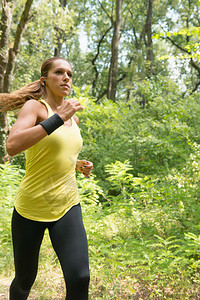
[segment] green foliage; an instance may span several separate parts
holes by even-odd
[[[156,82],[147,80],[138,85],[138,91],[143,95],[125,103],[121,101],[116,103],[106,100],[98,104],[85,93],[80,97],[84,99],[85,110],[79,113],[81,131],[84,141],[84,147],[81,155],[87,157],[94,162],[94,172],[98,175],[98,179],[102,180],[102,185],[106,178],[105,165],[119,161],[129,161],[133,167],[132,172],[134,176],[141,174],[147,175],[158,173],[163,174],[176,165],[177,170],[185,163],[189,156],[191,146],[188,142],[188,138],[197,142],[199,133],[199,120],[198,116],[200,109],[198,98],[192,97],[188,99],[182,99],[174,83],[163,78],[158,78]],[[143,99],[146,103],[144,109],[142,109],[140,103]]]
[[[12,259],[11,236],[10,224],[11,216],[13,209],[14,198],[15,198],[18,188],[18,186],[25,172],[17,166],[6,163],[5,165],[1,164],[0,167],[0,217],[1,215],[0,222],[0,269],[8,275],[11,270],[7,267],[11,264]]]
[[[133,177],[132,174],[127,174],[128,171],[132,170],[132,167],[130,166],[130,162],[126,161],[123,163],[122,163],[118,161],[114,164],[114,163],[106,165],[105,170],[110,176],[108,178],[109,181],[114,187],[122,189],[125,186],[123,185],[128,185],[133,181]]]
[[[99,200],[100,196],[104,196],[103,190],[98,186],[98,181],[96,180],[94,175],[91,175],[89,179],[85,178],[83,174],[77,176],[77,180],[79,191],[80,200],[86,204],[92,204],[94,205],[99,204]]]
[[[159,33],[155,33],[153,36],[154,39],[161,39],[169,37],[172,38],[179,36],[180,37],[190,37],[190,41],[188,38],[188,41],[186,45],[182,48],[184,53],[181,53],[176,57],[182,60],[186,60],[190,58],[193,58],[199,60],[200,58],[199,51],[200,47],[200,43],[198,42],[200,35],[200,27],[191,27],[189,28],[183,28],[176,32],[177,31],[163,33],[162,31],[159,35]],[[168,55],[161,56],[159,59],[159,60],[166,59],[172,57],[170,54],[166,54]]]

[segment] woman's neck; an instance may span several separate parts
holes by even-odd
[[[59,97],[55,98],[57,97],[52,97],[46,96],[44,100],[49,104],[53,112],[57,112],[57,107],[61,105],[64,99],[63,97]]]

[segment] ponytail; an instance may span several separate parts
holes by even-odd
[[[15,91],[9,94],[7,93],[1,93],[0,96],[0,112],[4,112],[13,110],[21,108],[25,102],[31,99],[39,100],[41,97],[45,95],[45,87],[42,85],[40,80],[38,80],[27,85],[18,90]]]

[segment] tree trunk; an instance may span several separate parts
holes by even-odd
[[[15,1],[10,0],[2,0],[2,12],[0,28],[1,34],[0,45],[1,49],[0,58],[0,93],[5,92],[5,93],[10,91],[10,84],[12,73],[13,72],[17,56],[19,52],[20,44],[22,35],[25,28],[26,23],[28,22],[28,18],[30,10],[33,0],[27,0],[25,6],[24,10],[21,16],[21,18],[16,30],[14,43],[12,48],[8,50],[9,40],[10,27],[15,4]],[[4,163],[5,159],[4,158],[6,154],[5,143],[8,130],[7,127],[7,120],[6,113],[0,113],[0,163]]]
[[[152,20],[153,4],[153,0],[149,0],[148,4],[147,13],[146,27],[147,43],[147,75],[149,78],[152,74],[153,62],[153,54],[152,37]]]
[[[21,16],[21,18],[16,30],[14,44],[13,48],[9,48],[8,62],[4,79],[4,83],[3,88],[4,92],[10,92],[10,84],[11,78],[14,68],[18,53],[19,53],[20,45],[21,40],[23,32],[24,32],[26,24],[27,24],[30,10],[33,0],[27,0],[25,6],[24,10]]]
[[[62,47],[65,37],[65,32],[60,28],[55,26],[54,31],[55,29],[56,35],[56,45],[54,49],[54,57],[60,57],[61,55],[61,51]],[[67,4],[67,0],[59,0],[60,4],[60,6],[64,9],[65,9],[68,3]]]
[[[1,37],[0,40],[0,50],[1,48],[0,55],[0,93],[4,92],[3,91],[3,87],[4,77],[7,63],[8,55],[7,49],[8,51],[9,38],[10,28],[12,17],[13,12],[15,4],[15,1],[8,1],[4,0],[6,1],[2,1],[2,10],[0,26]]]
[[[3,2],[2,0],[2,9],[0,27],[1,36],[0,41],[0,50],[1,48],[0,55],[0,93],[4,92],[3,91],[4,77],[7,63],[8,55],[8,51],[7,53],[9,38],[10,28],[12,17],[13,12],[15,4],[15,1],[8,1],[4,0]],[[0,111],[0,163],[4,163],[4,158],[6,154],[5,144],[7,132],[7,118],[6,113],[1,113]]]
[[[56,47],[54,49],[54,57],[60,57],[61,55],[62,43],[60,42],[62,38],[62,34],[60,33],[59,29],[56,29],[55,27],[56,35]]]
[[[110,67],[109,71],[108,90],[107,97],[112,100],[115,101],[117,86],[118,66],[118,61],[119,35],[121,27],[121,20],[122,16],[121,15],[123,0],[116,0],[116,19],[114,22],[114,26],[111,50],[112,51]]]

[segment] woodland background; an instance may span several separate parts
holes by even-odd
[[[85,109],[78,113],[84,144],[80,157],[93,161],[95,170],[89,180],[77,174],[84,219],[88,236],[91,274],[90,299],[200,299],[200,156],[200,2],[196,0],[104,0],[98,1],[86,0],[80,1],[54,0],[50,1],[38,0],[2,0],[0,15],[0,92],[11,92],[39,78],[41,62],[52,56],[61,56],[67,58],[73,66],[73,90],[70,97],[78,97]],[[25,162],[23,153],[11,159],[5,153],[5,140],[9,130],[16,118],[16,112],[0,113],[0,274],[0,299],[7,299],[8,286],[14,274],[10,224],[14,200],[20,181],[24,174]],[[65,288],[59,264],[46,234],[40,256],[40,266],[37,279],[29,299],[64,299]]]

